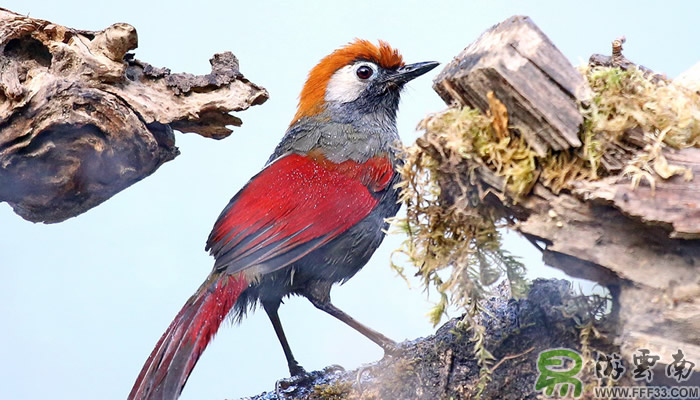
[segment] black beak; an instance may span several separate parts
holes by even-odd
[[[400,85],[404,84],[415,78],[416,78],[428,72],[438,66],[440,64],[437,62],[432,61],[428,62],[422,62],[406,65],[401,67],[396,70],[396,72],[387,77],[387,80]]]

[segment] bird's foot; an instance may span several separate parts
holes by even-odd
[[[293,395],[299,387],[309,386],[315,380],[330,373],[341,372],[345,372],[345,368],[336,364],[324,368],[323,371],[316,371],[308,372],[302,367],[296,363],[289,365],[291,377],[278,380],[275,384],[275,391],[278,399],[284,399],[286,395]]]
[[[275,382],[275,392],[277,396],[277,399],[284,399],[286,395],[291,395],[297,390],[298,386],[306,384],[313,380],[312,374],[306,372],[304,368],[297,364],[289,365],[291,377],[281,379]]]
[[[290,379],[301,378],[308,377],[309,375],[306,371],[302,366],[295,362],[288,365],[290,373]]]

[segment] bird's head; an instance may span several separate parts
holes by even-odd
[[[298,110],[291,125],[305,117],[312,117],[326,112],[351,118],[358,113],[364,114],[379,112],[386,112],[393,118],[398,107],[400,91],[407,82],[437,67],[438,62],[424,62],[406,65],[400,53],[381,40],[378,46],[368,41],[357,39],[322,59],[310,72],[300,96]]]

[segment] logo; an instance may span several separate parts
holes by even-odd
[[[648,385],[654,381],[654,370],[658,362],[660,370],[662,365],[666,376],[680,384],[690,379],[696,365],[693,361],[687,360],[681,348],[667,358],[653,353],[648,349],[641,348],[631,355],[631,362],[627,368],[625,361],[619,353],[598,353],[594,361],[595,376],[598,380],[598,386],[593,387],[593,399],[643,399],[670,398],[687,400],[700,398],[700,386],[660,385]],[[543,350],[539,355],[537,361],[538,376],[535,385],[535,390],[543,392],[545,396],[563,398],[569,396],[573,398],[581,398],[583,390],[582,377],[579,376],[583,368],[583,360],[581,354],[572,349],[562,348]],[[624,374],[628,373],[632,381],[642,381],[644,385],[634,386],[617,386]]]
[[[576,377],[580,372],[583,366],[583,361],[580,354],[570,349],[561,348],[559,349],[553,349],[541,352],[538,357],[537,366],[539,374],[535,387],[536,392],[544,389],[544,394],[551,397],[554,393],[555,388],[559,385],[559,396],[564,397],[572,390],[574,399],[580,397],[583,389],[582,381]]]

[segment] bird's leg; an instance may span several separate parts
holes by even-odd
[[[317,308],[333,316],[351,327],[381,347],[387,354],[394,354],[398,352],[397,343],[380,333],[362,324],[332,304],[330,300],[330,286],[327,290],[308,290],[303,295]]]
[[[305,376],[306,372],[303,367],[300,366],[293,356],[291,349],[284,333],[278,313],[280,302],[276,301],[277,302],[262,302],[263,307],[267,314],[271,322],[282,347],[287,361],[289,370],[292,377],[299,376]]]
[[[382,334],[364,325],[333,305],[330,301],[323,303],[315,303],[312,299],[311,303],[318,308],[333,316],[351,327],[368,338],[372,341],[377,344],[386,352],[390,354],[395,353],[397,350],[396,342],[388,338]]]

